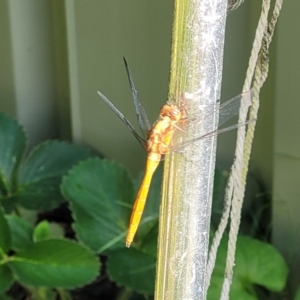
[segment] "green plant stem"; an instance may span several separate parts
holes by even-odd
[[[186,106],[188,116],[197,116],[197,122],[190,122],[182,133],[177,135],[181,142],[196,141],[184,147],[184,155],[167,155],[165,162],[162,198],[160,214],[158,258],[157,266],[155,300],[207,299],[205,293],[207,252],[209,241],[208,236],[210,221],[211,204],[216,145],[215,137],[199,140],[199,134],[216,130],[218,115],[217,101],[220,95],[220,89],[224,38],[227,4],[226,0],[211,1],[207,0],[186,1],[176,0],[174,12],[171,68],[169,94]],[[207,108],[215,105],[214,113],[209,115]]]
[[[72,299],[69,292],[67,290],[63,289],[57,289],[57,291],[61,300],[72,300]]]
[[[55,299],[55,295],[53,291],[50,289],[42,287],[38,287],[40,288],[28,288],[30,291],[32,295],[32,300],[53,300]]]

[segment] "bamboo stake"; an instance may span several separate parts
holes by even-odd
[[[215,136],[195,142],[184,149],[184,154],[174,154],[166,158],[163,188],[163,197],[160,214],[159,244],[156,283],[155,299],[160,300],[205,299],[206,267],[209,238],[209,231],[215,162],[216,142]],[[187,131],[180,134],[183,141],[193,139],[201,134],[216,129],[218,117],[218,105],[216,101],[220,96],[220,90],[222,69],[227,0],[175,0],[171,70],[169,97],[180,101],[184,96],[187,100],[187,109],[189,116],[202,115],[201,122],[193,122],[187,127]],[[205,116],[205,107],[211,107],[216,104],[215,115]]]

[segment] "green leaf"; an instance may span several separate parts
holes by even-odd
[[[19,251],[25,248],[31,244],[32,244],[32,239],[33,229],[32,225],[23,219],[17,216],[13,215],[6,215],[6,219],[9,225],[10,230],[11,232],[12,244],[11,249],[17,251]]]
[[[48,239],[50,238],[50,225],[48,221],[44,220],[38,224],[37,225],[34,229],[33,238],[34,242],[36,242]]]
[[[125,247],[125,234],[127,230],[127,226],[130,213],[130,204],[133,200],[133,185],[128,173],[124,168],[107,160],[91,159],[81,163],[73,168],[68,175],[64,178],[62,186],[62,191],[64,195],[70,202],[70,206],[75,222],[73,227],[78,238],[89,247],[95,251],[100,252],[110,247]]]
[[[36,242],[49,239],[64,238],[64,231],[62,227],[59,224],[55,223],[49,223],[48,221],[44,220],[37,224],[38,225],[34,228],[33,237],[34,242]]]
[[[107,269],[110,279],[116,282],[117,284],[133,290],[143,294],[152,295],[154,291],[156,260],[153,256],[144,253],[136,249],[132,248],[126,249],[119,249],[109,252],[109,258],[107,266]]]
[[[2,112],[0,114],[0,190],[2,195],[7,195],[11,193],[13,188],[13,178],[17,168],[22,158],[24,152],[26,148],[27,139],[23,129],[14,119]]]
[[[234,275],[230,293],[230,299],[242,299],[251,300],[258,299],[255,293],[254,285],[259,285],[271,291],[281,291],[284,287],[286,283],[288,271],[287,266],[279,252],[272,245],[244,236],[239,236],[237,242],[237,247],[234,271]],[[208,299],[210,300],[219,299],[222,285],[224,278],[224,271],[226,256],[228,238],[223,238],[219,248],[215,268],[212,276],[211,283],[208,293]]]
[[[96,278],[100,265],[98,259],[86,248],[74,242],[66,240],[45,240],[31,245],[23,251],[12,257],[9,265],[17,278],[21,284],[37,287],[37,286],[50,287],[74,288],[88,283],[92,281]]]
[[[250,283],[254,283],[262,286],[271,291],[281,291],[285,286],[288,273],[288,267],[280,253],[272,245],[244,236],[240,236],[237,246],[239,251],[237,252],[236,263],[241,266],[237,268],[236,273],[237,277],[242,277]],[[247,272],[245,272],[245,267],[247,267]]]
[[[5,218],[2,209],[2,207],[0,207],[0,258],[5,256],[5,254],[7,254],[11,247],[11,234],[9,226],[6,219]]]
[[[49,210],[54,208],[61,204],[64,200],[60,192],[59,186],[63,175],[73,166],[79,162],[88,158],[94,156],[90,150],[76,145],[69,144],[65,142],[52,141],[48,141],[36,147],[22,165],[18,174],[18,192],[15,198],[25,208],[37,210]]]
[[[4,293],[6,291],[10,288],[14,281],[13,275],[10,269],[5,265],[0,265],[0,294]],[[1,295],[0,298],[1,300]]]
[[[49,222],[45,220],[41,222],[34,228],[33,235],[33,240],[34,242],[38,242],[51,239],[57,239],[64,238],[64,231],[62,227],[59,224],[55,223],[49,223]]]
[[[155,224],[149,232],[144,238],[141,245],[140,249],[141,251],[150,255],[154,257],[156,257],[157,253],[157,249],[158,231],[158,224],[159,226],[158,219],[157,220]]]

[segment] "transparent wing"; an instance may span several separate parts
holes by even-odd
[[[133,126],[125,117],[113,104],[106,96],[99,91],[97,91],[98,94],[104,101],[114,112],[125,124],[127,127],[142,146],[144,148],[145,148],[146,142],[136,131]]]
[[[220,105],[219,118],[219,122],[218,127],[219,127],[234,116],[238,114],[240,106],[242,101],[246,101],[249,106],[251,105],[252,90],[241,94],[232,98]],[[224,128],[219,128],[211,132],[207,133],[185,142],[181,143],[180,142],[177,146],[175,142],[174,148],[175,150],[179,149],[179,150],[192,143],[199,140],[213,136],[233,130],[239,127],[244,126],[257,120],[253,119],[242,123],[238,123]],[[207,114],[213,113],[213,110],[216,108],[211,107],[211,111],[208,111]]]
[[[217,135],[236,129],[240,127],[256,121],[256,119],[252,119],[245,122],[239,123],[229,126],[225,128],[218,129],[202,135],[200,136],[185,142],[181,143],[180,144],[175,146],[172,150],[176,151],[181,150],[188,145],[199,140]]]
[[[219,129],[216,130],[203,135],[200,137],[193,140],[197,140],[201,139],[206,138],[230,131],[238,128],[249,124],[250,123],[254,122],[258,119],[254,119],[239,123],[223,128]]]
[[[144,108],[141,103],[136,89],[134,83],[131,73],[126,60],[124,56],[123,58],[130,85],[133,98],[136,112],[138,121],[139,122],[139,126],[144,137],[145,138],[147,138],[148,132],[151,128],[151,126],[147,116]]]
[[[220,105],[219,118],[219,127],[234,116],[238,114],[241,102],[246,101],[250,107],[251,103],[251,98],[252,92],[251,90],[249,91],[241,94],[230,99],[224,103]]]

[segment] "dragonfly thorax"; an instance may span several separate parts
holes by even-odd
[[[169,121],[175,122],[175,123],[179,121],[182,117],[181,109],[175,104],[170,104],[168,103],[161,108],[160,113],[160,118],[163,119],[167,117],[171,120]]]
[[[160,111],[160,117],[154,124],[152,128],[149,132],[147,142],[146,149],[148,153],[155,153],[160,155],[164,155],[168,153],[170,149],[169,148],[170,144],[174,131],[175,127],[177,127],[178,122],[182,121],[183,117],[185,118],[184,110],[180,107],[173,103],[168,103],[162,107]]]

